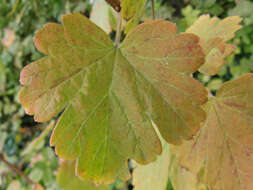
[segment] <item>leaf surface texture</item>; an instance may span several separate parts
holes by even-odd
[[[169,177],[174,190],[208,190],[207,186],[201,183],[199,179],[199,177],[203,177],[202,176],[198,174],[198,175],[191,172],[184,168],[179,165],[176,156],[172,153],[171,153],[169,169]]]
[[[26,66],[22,71],[20,80],[23,86],[19,98],[27,113],[34,115],[35,121],[44,122],[49,120],[60,112],[64,110],[57,123],[51,138],[51,145],[56,147],[56,153],[61,157],[68,160],[77,159],[77,173],[81,178],[93,180],[97,182],[110,182],[117,177],[124,179],[129,178],[127,159],[131,158],[142,164],[146,164],[155,160],[157,155],[161,153],[161,143],[152,125],[151,120],[155,123],[164,139],[169,143],[178,144],[184,139],[190,139],[197,131],[200,124],[205,118],[205,114],[200,105],[206,102],[207,93],[202,85],[189,75],[194,72],[200,67],[204,60],[204,56],[198,43],[198,37],[192,34],[176,34],[176,26],[169,22],[161,20],[151,21],[140,25],[131,31],[119,48],[115,47],[105,32],[79,13],[63,16],[63,25],[49,23],[41,30],[36,33],[35,44],[38,50],[48,56]]]
[[[60,168],[58,169],[57,180],[57,181],[61,187],[65,190],[107,190],[109,189],[109,185],[96,185],[89,181],[83,181],[78,178],[75,173],[75,162],[73,161],[64,161],[60,164]]]

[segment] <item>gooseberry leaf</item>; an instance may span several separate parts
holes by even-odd
[[[103,184],[99,185],[95,185],[95,184],[89,181],[83,181],[76,176],[75,171],[75,162],[73,161],[64,161],[60,164],[60,168],[58,169],[57,176],[57,181],[61,187],[65,190],[107,190],[109,189],[109,185],[105,185]]]
[[[180,164],[188,169],[197,174],[200,170],[204,170],[203,183],[208,184],[209,188],[213,190],[218,190],[222,189],[227,190],[251,190],[253,186],[253,132],[253,74],[247,74],[237,79],[226,83],[217,91],[217,96],[213,98],[204,106],[207,113],[207,118],[199,132],[193,140],[184,142],[178,149]]]
[[[127,20],[128,21],[126,25],[125,32],[126,34],[129,33],[132,29],[138,25],[140,19],[144,12],[144,10],[147,0],[140,0],[136,1],[130,0],[124,0],[122,3],[122,14],[123,18]]]
[[[129,20],[138,12],[139,5],[142,4],[144,4],[142,3],[147,1],[145,0],[136,1],[130,0],[124,0],[121,5],[122,7],[122,16],[124,19]]]
[[[186,32],[196,34],[200,39],[200,44],[206,56],[205,64],[200,67],[199,71],[205,74],[210,75],[214,75],[218,73],[220,67],[226,63],[225,58],[229,56],[236,48],[234,45],[225,43],[234,37],[235,32],[241,28],[241,25],[239,25],[242,19],[238,16],[234,16],[228,17],[222,20],[216,17],[211,18],[209,15],[201,15],[193,25],[188,28]]]
[[[117,1],[109,1],[107,2],[111,4],[111,6],[115,7],[116,3],[117,4],[116,9],[116,10],[120,9],[117,7],[120,7],[121,12],[123,20],[124,21],[126,21],[125,27],[125,31],[124,31],[126,34],[130,32],[132,29],[138,25],[140,19],[144,12],[144,10],[147,0],[137,0],[139,1],[133,0],[120,0],[116,2]],[[100,20],[101,22],[101,19]]]
[[[152,125],[151,120],[155,123],[164,139],[169,143],[178,144],[184,139],[190,139],[197,131],[201,122],[205,120],[205,113],[200,106],[207,101],[207,92],[201,84],[189,75],[194,72],[204,63],[204,56],[198,42],[198,37],[193,34],[176,34],[177,27],[169,22],[161,20],[149,21],[138,26],[129,33],[120,47],[115,47],[104,31],[80,14],[76,13],[63,16],[63,26],[58,24],[48,24],[36,33],[35,44],[38,50],[48,56],[26,66],[22,71],[20,80],[23,86],[19,95],[19,99],[27,113],[33,115],[35,120],[39,122],[44,122],[49,120],[65,109],[58,121],[51,137],[51,145],[55,147],[57,154],[64,159],[70,160],[77,159],[77,165],[76,171],[79,177],[97,182],[111,182],[116,178],[125,179],[129,178],[127,159],[131,158],[142,164],[146,164],[155,160],[157,155],[161,153],[161,143]]]
[[[110,21],[109,13],[110,11],[114,11],[116,13],[104,0],[97,0],[94,4],[92,9],[90,13],[90,20],[100,27],[101,28],[108,34],[112,31],[112,27]],[[102,18],[104,19],[101,19]]]

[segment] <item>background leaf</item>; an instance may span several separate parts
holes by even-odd
[[[209,189],[205,185],[200,182],[198,176],[196,175],[184,168],[179,165],[176,157],[172,152],[171,154],[169,170],[169,176],[174,190],[207,190]]]
[[[208,190],[206,186],[200,183],[197,175],[192,173],[179,165],[176,156],[171,149],[172,147],[159,136],[163,146],[163,150],[162,154],[158,157],[156,161],[146,166],[139,165],[138,163],[134,165],[133,177],[132,175],[133,180],[134,190],[169,190],[172,188],[175,190]]]
[[[230,16],[235,16],[239,15],[243,17],[247,17],[251,15],[252,15],[253,7],[253,2],[246,0],[239,0],[235,8],[232,9],[228,12]]]
[[[90,15],[90,20],[100,27],[107,33],[109,34],[112,30],[112,29],[109,16],[109,11],[115,11],[103,0],[99,0],[95,2],[91,12]],[[104,19],[101,19],[102,18]]]
[[[234,190],[239,189],[251,190],[252,186],[253,168],[252,159],[253,145],[252,147],[253,125],[253,119],[252,115],[253,111],[253,74],[247,74],[239,78],[230,82],[226,82],[217,93],[217,96],[209,101],[205,107],[207,114],[207,119],[204,123],[200,131],[194,139],[185,143],[179,147],[180,160],[180,164],[189,169],[196,174],[202,170],[204,173],[201,180],[213,190],[226,189]]]
[[[163,150],[162,154],[158,157],[156,161],[147,165],[143,166],[144,165],[137,164],[134,166],[133,177],[132,175],[133,180],[134,190],[155,190],[153,189],[160,190],[166,190],[166,188],[168,183],[169,169],[168,171],[171,155],[169,145],[165,141],[161,139],[162,140]]]
[[[194,33],[200,37],[200,43],[206,56],[206,60],[204,65],[200,67],[199,71],[205,74],[210,75],[214,75],[218,73],[220,67],[226,63],[224,59],[232,53],[236,49],[233,45],[224,43],[226,42],[234,37],[234,33],[242,27],[238,25],[241,21],[241,18],[237,16],[230,17],[220,20],[216,17],[210,18],[210,15],[201,15],[198,19],[194,24],[187,29],[186,33]]]

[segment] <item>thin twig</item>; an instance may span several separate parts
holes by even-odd
[[[0,161],[2,161],[4,163],[11,169],[16,173],[21,176],[26,180],[28,184],[33,185],[36,183],[34,182],[25,175],[22,171],[12,164],[3,158],[1,154],[0,156]]]
[[[152,19],[155,20],[155,0],[152,0]]]
[[[118,47],[120,43],[121,35],[121,31],[122,17],[121,12],[118,12],[117,24],[117,28],[115,42],[116,46]]]

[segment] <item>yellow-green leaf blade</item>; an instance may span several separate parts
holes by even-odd
[[[88,19],[76,13],[73,16],[69,15],[63,17],[64,27],[60,25],[51,23],[46,25],[43,29],[37,32],[34,41],[37,48],[41,52],[49,55],[33,63],[26,66],[21,72],[20,81],[24,88],[20,91],[19,98],[25,110],[29,114],[34,115],[35,120],[41,122],[45,122],[58,113],[59,113],[74,96],[81,86],[86,72],[83,68],[87,66],[97,59],[107,54],[113,47],[113,45],[109,38],[100,28],[88,21]],[[86,32],[85,36],[78,34],[80,32]]]
[[[59,170],[58,168],[57,180],[60,186],[65,190],[104,190],[108,190],[110,186],[106,185],[96,185],[89,181],[83,181],[78,178],[75,173],[75,162],[73,161],[63,161],[61,164]]]
[[[149,115],[153,120],[159,129],[160,133],[167,142],[176,144],[181,142],[182,138],[191,138],[195,133],[199,126],[200,122],[205,119],[205,112],[198,106],[206,102],[206,91],[199,82],[190,77],[189,74],[197,70],[203,62],[203,55],[198,44],[198,39],[195,35],[189,34],[176,34],[176,26],[172,23],[160,20],[156,20],[142,24],[135,28],[126,38],[121,47],[124,55],[130,64],[136,71],[140,80],[139,88],[142,93],[147,94],[143,98],[145,107]]]
[[[118,50],[110,54],[102,60],[98,65],[94,65],[90,70],[87,76],[90,81],[88,88],[89,96],[79,93],[63,114],[57,125],[51,140],[51,144],[56,146],[56,152],[66,159],[72,159],[79,155],[78,168],[79,175],[85,178],[90,178],[97,181],[107,181],[118,177],[125,179],[129,177],[127,165],[127,159],[130,157],[142,163],[147,163],[155,159],[156,155],[161,152],[160,142],[156,135],[149,119],[144,115],[144,111],[137,99],[135,89],[137,90],[134,81],[136,80],[132,69],[126,62]],[[115,79],[112,81],[111,75],[113,67],[115,72],[113,74]],[[117,65],[113,66],[114,58]],[[145,135],[141,134],[145,131]],[[81,146],[84,149],[81,151]],[[101,88],[94,88],[96,86]]]
[[[124,0],[122,3],[122,14],[123,18],[127,20],[128,22],[127,21],[125,32],[126,34],[130,32],[134,27],[138,25],[140,19],[143,14],[144,10],[147,0],[140,0],[136,1],[130,0]]]

